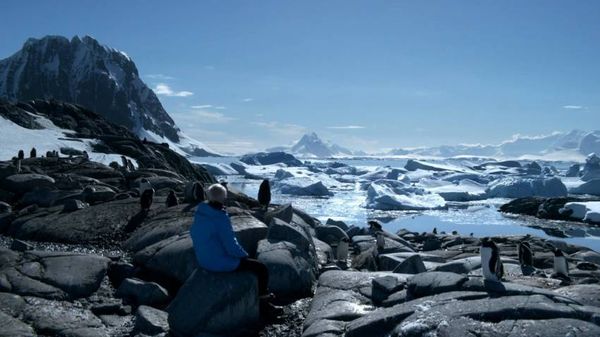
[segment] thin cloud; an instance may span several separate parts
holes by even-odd
[[[220,110],[224,110],[227,108],[224,106],[217,106],[213,108]]]
[[[204,105],[194,105],[190,107],[193,109],[206,109],[211,108],[214,106],[210,104],[206,104]]]
[[[354,125],[347,125],[345,126],[329,126],[326,128],[331,129],[343,129],[348,130],[361,129],[365,129],[365,127],[364,126]]]
[[[586,107],[578,105],[564,105],[563,107],[564,109],[575,110],[579,110],[586,109]]]
[[[158,83],[153,90],[157,95],[169,96],[170,97],[187,97],[193,95],[193,93],[189,91],[175,91],[170,88],[170,86],[164,83]]]
[[[144,77],[152,79],[161,80],[171,80],[176,79],[173,77],[168,75],[160,74],[146,74],[148,75],[144,75]]]
[[[249,98],[251,97],[242,99],[243,102],[250,102],[254,100],[254,98]]]
[[[198,112],[193,112],[194,116],[199,117],[201,122],[208,123],[226,123],[236,119],[235,118],[227,116],[223,114],[218,112],[202,111],[196,111]]]
[[[291,136],[295,136],[300,135],[306,132],[306,128],[297,124],[281,123],[274,121],[268,122],[253,122],[250,124],[257,126],[267,129],[269,132],[282,135]]]

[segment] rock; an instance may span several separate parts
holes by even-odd
[[[567,188],[558,177],[546,179],[544,178],[532,178],[524,179],[513,177],[505,177],[492,182],[489,186],[487,192],[488,196],[492,198],[518,198],[534,196],[547,197],[567,197]]]
[[[139,213],[139,200],[127,199],[103,203],[71,213],[52,212],[42,216],[35,216],[23,215],[14,220],[8,228],[7,232],[10,236],[21,239],[48,242],[73,243],[77,244],[102,242],[107,238],[115,237],[119,229],[125,228],[132,218]]]
[[[29,251],[21,254],[7,250],[0,249],[0,291],[9,291],[16,294],[25,295],[31,295],[51,299],[74,299],[89,296],[98,289],[106,273],[109,260],[101,256],[89,255],[83,255],[72,253]]]
[[[89,207],[89,204],[86,203],[80,200],[74,199],[68,199],[64,201],[63,212],[72,212],[83,209]]]
[[[560,288],[555,290],[555,292],[561,295],[565,296],[578,302],[582,304],[591,306],[600,307],[600,285],[596,284],[582,284],[580,285],[574,285]]]
[[[284,222],[289,223],[291,222],[294,214],[294,210],[291,204],[287,204],[278,206],[273,210],[266,212],[264,216],[265,222],[266,224],[270,224],[274,218],[280,219]]]
[[[82,197],[85,202],[92,204],[110,201],[114,199],[117,193],[111,188],[107,186],[99,185],[101,186],[94,186],[91,188],[85,188],[82,193]]]
[[[269,271],[269,288],[278,298],[285,299],[297,299],[312,295],[314,285],[316,281],[318,264],[316,253],[311,253],[307,246],[302,249],[293,243],[284,241],[276,242],[272,242],[265,240],[259,241],[258,252],[258,260],[265,264]],[[304,239],[298,236],[298,240],[293,240],[302,243]]]
[[[71,336],[75,337],[94,336],[107,336],[108,334],[102,323],[90,310],[84,309],[80,306],[66,301],[51,301],[33,297],[29,297],[27,305],[22,314],[23,320],[27,322],[31,322],[31,326],[39,333],[48,336]]]
[[[18,194],[24,194],[31,191],[38,189],[51,189],[54,187],[55,181],[54,179],[46,175],[40,174],[28,173],[26,174],[17,174],[6,177],[3,181],[0,181],[0,186],[8,190]]]
[[[481,268],[481,260],[480,256],[474,256],[470,257],[455,260],[439,265],[433,269],[436,271],[449,272],[460,274],[467,274],[476,269]]]
[[[372,279],[372,299],[375,304],[380,304],[392,294],[403,289],[406,283],[396,277],[390,276],[383,276]]]
[[[593,251],[578,251],[580,252],[573,253],[570,257],[574,259],[595,263],[595,264],[600,265],[600,253]]]
[[[448,171],[448,170],[452,171],[452,169],[448,167],[442,165],[438,165],[418,160],[409,159],[405,165],[405,169],[409,171],[423,170],[436,171]]]
[[[7,214],[12,212],[12,207],[8,203],[0,201],[0,214]]]
[[[158,284],[154,282],[147,282],[137,279],[127,278],[120,285],[115,294],[118,297],[123,298],[139,305],[153,305],[155,306],[165,304],[169,299],[168,291]]]
[[[297,159],[292,155],[284,152],[259,152],[261,153],[249,154],[242,156],[239,160],[245,164],[254,165],[269,165],[276,164],[280,163],[289,166],[302,166],[302,162]]]
[[[134,328],[136,332],[149,335],[154,335],[162,333],[166,333],[169,331],[168,314],[167,312],[150,307],[148,306],[142,305],[138,307],[135,317],[135,326]]]
[[[266,238],[269,230],[265,224],[251,215],[244,214],[240,215],[234,215],[230,216],[233,228],[239,243],[251,256],[255,256],[256,254],[258,243],[261,240]]]
[[[30,244],[20,240],[16,239],[15,238],[12,242],[10,249],[14,251],[23,252],[29,250],[33,250],[34,247]]]
[[[10,315],[14,317],[18,317],[26,306],[26,303],[21,296],[16,295],[10,293],[0,292],[0,311]]]
[[[452,291],[459,290],[461,285],[469,279],[465,276],[449,272],[439,272],[427,272],[418,274],[408,280],[407,287],[407,291],[413,298],[417,298]]]
[[[111,262],[107,274],[111,283],[115,289],[119,287],[124,279],[133,277],[135,273],[135,268],[132,264],[125,262]]]
[[[286,170],[282,169],[279,169],[275,172],[274,179],[278,180],[282,180],[287,178],[294,177],[294,175],[290,172]]]
[[[0,330],[0,337],[27,337],[36,336],[36,334],[32,327],[13,317],[1,311],[0,312],[0,326],[2,327]]]
[[[345,231],[338,226],[330,225],[323,225],[315,227],[316,237],[320,240],[330,245],[335,244],[335,245],[343,239],[349,239],[349,238]]]
[[[394,273],[411,274],[415,274],[422,273],[426,271],[426,267],[418,253],[407,258],[396,267],[393,271]]]
[[[428,192],[421,188],[415,187],[403,182],[394,180],[378,180],[370,184],[367,194],[366,204],[367,208],[383,210],[418,210],[437,209],[445,207],[446,203],[440,195]]]
[[[287,223],[275,218],[270,222],[267,239],[271,242],[286,241],[292,243],[302,250],[308,250],[311,245],[312,247],[312,239],[309,234],[305,232],[303,228],[293,223]]]
[[[185,184],[181,180],[173,177],[157,176],[150,176],[152,177],[140,178],[134,182],[134,186],[139,186],[142,179],[147,179],[151,185],[155,190],[166,189],[177,189],[183,186]]]
[[[342,221],[336,220],[329,218],[328,218],[325,224],[325,225],[330,226],[336,226],[340,228],[345,231],[348,231],[349,227],[347,224]]]
[[[249,272],[219,273],[212,273],[198,269],[190,277],[180,289],[176,296],[167,309],[169,315],[168,319],[171,333],[175,336],[195,336],[207,333],[228,336],[238,334],[245,328],[250,327],[258,323],[259,315],[258,290],[256,277]]]

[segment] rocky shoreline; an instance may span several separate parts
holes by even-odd
[[[354,226],[331,220],[323,223],[291,205],[271,205],[266,211],[255,199],[230,189],[227,208],[239,241],[250,254],[267,265],[271,275],[270,286],[286,309],[278,322],[260,322],[255,277],[245,273],[214,274],[198,269],[188,231],[200,196],[193,189],[216,181],[208,173],[205,180],[190,179],[175,170],[100,164],[82,156],[27,158],[15,165],[15,161],[0,162],[0,194],[2,202],[0,224],[0,336],[282,336],[427,336],[431,335],[466,336],[475,331],[492,336],[521,332],[526,334],[596,336],[600,333],[600,254],[584,247],[533,237],[506,236],[493,238],[499,247],[506,272],[503,283],[487,284],[481,278],[480,238],[439,232],[416,233],[402,230],[397,233]],[[553,274],[553,248],[557,247],[567,254],[571,270],[568,280]],[[535,253],[533,270],[523,270],[518,262],[516,246],[527,239]],[[140,210],[141,178],[150,182],[156,190],[150,210]],[[174,190],[179,205],[166,206],[166,198]],[[348,241],[348,254],[338,247]]]

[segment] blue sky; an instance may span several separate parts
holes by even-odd
[[[290,143],[306,131],[315,131],[323,137],[352,148],[368,150],[397,147],[466,143],[496,143],[516,134],[538,135],[557,131],[600,128],[600,1],[220,1],[0,1],[0,58],[7,57],[19,49],[28,37],[40,37],[48,34],[93,36],[102,43],[124,51],[132,57],[145,81],[154,88],[166,109],[187,133],[221,151],[243,151]]]

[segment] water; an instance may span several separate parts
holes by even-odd
[[[498,208],[510,200],[506,199],[493,199],[464,203],[454,203],[446,210],[416,211],[383,211],[366,209],[363,205],[367,192],[359,188],[358,184],[342,184],[332,190],[333,196],[324,198],[284,195],[273,192],[272,202],[279,204],[290,203],[324,222],[329,218],[345,221],[348,225],[365,226],[368,219],[378,219],[383,223],[386,230],[394,233],[403,228],[415,232],[429,232],[435,227],[439,232],[444,231],[449,233],[455,230],[464,235],[472,234],[477,237],[500,235],[523,235],[527,234],[547,238],[563,240],[569,243],[585,246],[600,252],[600,228],[576,222],[542,220],[533,217],[508,215],[498,212]],[[229,176],[221,178],[228,181],[231,186],[250,196],[257,196],[260,181],[246,179],[241,176]],[[347,164],[359,167],[373,168],[375,166],[403,167],[407,159],[362,160],[342,160]],[[211,158],[210,162],[217,163],[221,162],[228,163],[236,158]],[[568,168],[568,163],[552,163],[560,169]],[[464,164],[466,160],[460,160],[455,164]]]

